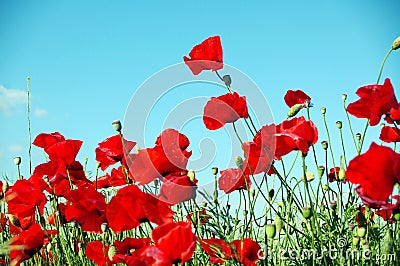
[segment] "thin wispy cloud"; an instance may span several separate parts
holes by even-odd
[[[5,114],[10,114],[18,108],[19,106],[28,104],[27,103],[27,92],[22,90],[14,89],[9,89],[5,87],[2,85],[0,85],[0,113]]]
[[[40,118],[47,115],[47,111],[44,109],[35,109],[34,111],[34,115],[39,118]]]
[[[13,144],[9,146],[8,147],[9,152],[14,153],[22,152],[24,149],[25,148],[21,145],[17,144]]]

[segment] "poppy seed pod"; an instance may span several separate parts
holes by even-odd
[[[326,113],[326,109],[327,108],[323,107],[320,109],[322,114],[325,115]]]
[[[367,231],[365,227],[357,227],[357,236],[361,237],[361,238],[365,236],[366,235],[366,231]]]
[[[107,232],[109,228],[107,223],[102,223],[101,226],[101,230],[103,233]]]
[[[14,157],[14,159],[13,160],[15,165],[19,166],[21,163],[21,157]]]
[[[278,232],[280,232],[283,227],[283,223],[282,219],[278,216],[274,219],[274,223]]]
[[[391,48],[393,49],[391,50],[396,50],[400,48],[400,37],[397,37],[392,44]]]
[[[292,106],[289,110],[287,114],[287,115],[289,118],[294,116],[303,108],[303,104],[296,104]]]
[[[319,166],[318,169],[318,175],[320,178],[324,175],[325,169],[325,167],[323,166]]]
[[[271,224],[267,224],[265,227],[265,230],[267,237],[273,239],[275,237],[276,233],[276,225],[272,223]]]
[[[223,83],[224,82],[226,86],[230,86],[232,81],[231,78],[231,76],[229,75],[224,75],[222,79],[223,79]]]
[[[117,132],[121,132],[122,128],[122,126],[120,120],[116,120],[112,122],[112,125],[115,131],[116,130]]]
[[[338,121],[337,120],[336,125],[338,129],[342,129],[342,121]]]
[[[327,184],[323,184],[322,187],[322,189],[326,191],[329,190],[329,186]]]
[[[302,214],[305,219],[309,220],[312,216],[312,211],[311,207],[305,206],[307,207],[303,207],[302,210]]]
[[[335,201],[330,201],[330,207],[332,210],[336,210],[337,206],[337,202]]]
[[[359,246],[358,245],[359,243],[361,238],[358,236],[353,236],[352,241],[352,243],[353,247]]]
[[[323,149],[326,150],[328,149],[328,142],[326,141],[322,141],[321,144]]]
[[[363,136],[359,133],[356,133],[356,138],[359,142],[361,140],[361,136]]]
[[[235,158],[235,162],[236,166],[240,169],[243,169],[243,160],[240,156],[236,156]]]
[[[347,97],[347,94],[342,94],[342,100],[345,101],[346,101]]]
[[[213,167],[212,169],[212,173],[213,175],[217,175],[218,173],[218,168],[217,167]]]

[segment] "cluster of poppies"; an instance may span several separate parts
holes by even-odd
[[[56,229],[67,223],[77,223],[84,232],[102,234],[110,229],[115,234],[138,228],[143,224],[155,227],[148,238],[137,238],[127,237],[106,244],[99,240],[81,243],[77,249],[84,248],[86,256],[98,265],[109,265],[120,263],[131,265],[170,265],[190,261],[198,244],[209,257],[209,262],[222,264],[229,259],[248,265],[254,265],[260,259],[260,245],[252,239],[198,239],[193,232],[191,216],[178,221],[172,206],[196,197],[197,181],[193,171],[185,169],[192,153],[188,149],[190,142],[188,138],[175,129],[165,129],[157,138],[153,147],[138,149],[135,142],[126,140],[121,132],[121,124],[117,120],[113,124],[118,134],[101,141],[95,151],[99,169],[106,171],[112,166],[117,166],[102,176],[89,180],[81,163],[75,160],[83,141],[67,139],[58,132],[38,134],[33,143],[48,155],[48,162],[38,165],[29,179],[21,179],[0,194],[7,204],[8,215],[1,214],[1,230],[8,225],[12,238],[9,243],[10,256],[15,266],[36,254],[59,233]],[[263,173],[270,175],[274,173],[273,162],[295,150],[307,155],[311,146],[318,142],[318,129],[312,121],[302,116],[296,117],[301,109],[310,107],[311,97],[300,90],[289,90],[283,98],[289,107],[288,118],[279,124],[264,125],[254,135],[253,139],[242,144],[243,158],[235,168],[221,170],[217,186],[227,194],[236,190],[249,189],[251,185],[251,176]],[[394,186],[400,180],[400,155],[390,148],[373,143],[368,151],[351,160],[345,172],[345,179],[359,186],[355,189],[366,206],[393,211],[400,209],[400,202],[394,204],[389,200]],[[395,97],[393,87],[388,78],[383,85],[375,84],[362,87],[357,90],[359,100],[348,105],[347,111],[356,117],[369,119],[370,126],[378,125],[383,115],[388,123],[394,125],[382,127],[380,139],[385,142],[400,142],[400,134],[397,126],[400,122],[400,104]],[[208,130],[217,130],[229,123],[234,123],[240,119],[250,119],[245,96],[241,96],[230,88],[230,76],[224,76],[222,80],[230,91],[226,94],[211,98],[204,107],[203,122]],[[205,70],[216,71],[223,68],[222,47],[219,36],[214,36],[195,46],[184,60],[195,76]],[[44,216],[44,209],[48,201],[55,202],[57,207],[46,219],[36,219]],[[100,190],[115,186],[116,192],[109,201]],[[335,182],[340,168],[332,168],[328,178]],[[153,182],[159,186],[156,194],[150,192],[147,185]],[[56,259],[49,248],[49,253]]]

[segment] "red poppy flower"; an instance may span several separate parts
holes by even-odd
[[[355,184],[359,184],[357,191],[364,203],[366,205],[370,207],[378,207],[387,203],[388,198],[392,192],[394,186],[400,177],[400,154],[398,154],[388,147],[380,146],[374,143],[372,143],[368,151],[365,153],[356,157],[350,161],[349,165],[346,171],[346,179]]]
[[[392,107],[390,110],[389,115],[390,119],[385,119],[388,123],[393,124],[393,121],[399,124],[400,122],[400,102],[399,102],[396,107]]]
[[[81,163],[77,161],[75,161],[70,165],[66,167],[62,163],[61,165],[54,161],[50,161],[39,165],[35,168],[33,175],[29,179],[30,181],[39,185],[41,190],[45,190],[52,194],[53,193],[58,196],[63,196],[70,191],[70,187],[69,180],[71,180],[71,183],[78,186],[83,186],[91,184],[92,182],[86,178],[83,167]],[[48,185],[42,178],[46,175],[49,181],[51,188]]]
[[[117,193],[110,201],[107,206],[106,213],[110,228],[115,232],[121,232],[125,230],[129,230],[138,226],[143,222],[149,221],[160,225],[161,224],[172,221],[173,216],[173,212],[166,203],[158,199],[153,195],[142,192],[136,185],[129,185],[128,186],[121,188]]]
[[[180,221],[182,222],[170,223],[159,226],[153,230],[152,235],[156,247],[160,249],[173,263],[180,263],[182,264],[188,261],[192,256],[196,247],[196,238],[192,231],[191,223],[184,222]]]
[[[111,175],[107,173],[105,174],[107,175],[102,176],[97,179],[97,188],[103,188],[114,187],[118,186],[125,185],[127,181],[126,180],[123,170],[122,166],[121,166],[117,169],[113,168],[111,171]],[[94,185],[95,185],[96,181],[93,181]],[[127,173],[128,175],[128,171],[126,171]]]
[[[86,256],[90,259],[94,261],[98,265],[105,265],[123,264],[133,256],[127,255],[132,251],[144,249],[145,247],[149,246],[150,242],[150,238],[145,238],[137,239],[128,237],[121,241],[115,240],[113,244],[115,246],[116,252],[115,256],[110,257],[109,252],[110,246],[104,244],[100,241],[93,241],[88,243],[86,249]]]
[[[254,137],[252,142],[245,142],[243,145],[245,160],[243,165],[245,174],[247,175],[256,174],[268,171],[271,166],[274,157],[275,141],[274,133],[275,134],[275,125],[266,125],[261,128]]]
[[[44,237],[44,232],[39,224],[34,224],[27,230],[22,232],[17,236],[15,236],[10,240],[9,245],[10,251],[11,265],[20,265],[20,263],[32,257],[40,250],[43,245]]]
[[[220,36],[214,36],[208,38],[201,43],[193,47],[189,54],[190,58],[184,56],[183,59],[186,64],[190,69],[194,75],[198,75],[201,71],[206,70],[210,70],[215,71],[223,68],[223,54],[222,47],[220,39]]]
[[[389,79],[386,79],[383,85],[376,84],[364,86],[359,88],[356,93],[360,98],[358,101],[351,103],[347,106],[347,111],[354,116],[361,118],[366,118],[370,120],[369,122],[372,127],[378,124],[381,118],[381,116],[390,112],[391,108],[397,108],[398,102],[394,94],[394,90],[392,85]]]
[[[10,187],[6,193],[5,199],[8,205],[8,212],[14,215],[21,221],[25,218],[29,218],[28,220],[35,216],[36,208],[37,207],[41,215],[43,215],[44,207],[47,201],[45,196],[39,186],[27,180],[23,179],[18,181],[11,187]]]
[[[318,138],[318,131],[315,125],[312,121],[307,121],[302,115],[301,117],[283,121],[282,123],[276,126],[276,147],[275,154],[276,160],[294,150],[299,150],[303,153],[307,153],[309,151],[309,147],[317,142]]]
[[[395,127],[384,126],[381,130],[381,131],[379,139],[383,141],[388,143],[395,142],[400,142],[400,134]]]
[[[339,180],[339,175],[340,167],[333,167],[335,168],[331,168],[329,173],[328,176],[328,181],[330,182],[334,182]]]
[[[75,159],[83,143],[82,141],[78,140],[64,140],[56,143],[50,146],[45,150],[46,152],[49,156],[50,160],[58,163],[61,165],[65,165],[66,167],[70,166],[74,161],[75,163]]]
[[[37,136],[32,144],[33,144],[38,147],[45,149],[58,142],[66,140],[65,139],[65,137],[58,132],[53,132],[55,133],[48,133],[50,134],[44,133],[42,133]]]
[[[103,171],[109,167],[109,166],[114,164],[118,162],[123,162],[124,155],[127,154],[136,146],[136,142],[129,141],[124,139],[124,144],[122,141],[121,136],[118,134],[108,138],[99,144],[99,147],[96,148],[96,161],[101,162],[100,166]]]
[[[184,201],[190,200],[196,196],[197,180],[191,181],[187,175],[181,175],[177,176],[173,175],[175,176],[170,176],[163,181],[158,198],[164,201],[169,204],[174,205]]]
[[[223,190],[226,194],[228,194],[234,191],[234,190],[249,189],[251,184],[249,176],[243,174],[243,170],[236,168],[231,168],[224,170],[220,171],[221,176],[218,180],[218,185],[219,189]]]
[[[212,239],[206,239],[200,240],[201,245],[206,254],[210,256],[209,260],[210,264],[224,264],[226,260],[230,260],[232,256],[232,252],[230,244],[226,243],[225,241],[221,239],[214,238]]]
[[[167,257],[165,253],[155,246],[149,246],[135,251],[132,255],[133,256],[127,256],[125,259],[125,263],[129,266],[145,266],[149,265],[156,266],[169,266],[173,265],[169,257]]]
[[[301,104],[303,105],[307,102],[311,102],[311,98],[301,90],[288,90],[285,95],[284,98],[286,104],[290,107],[291,107],[297,104]]]
[[[106,207],[105,196],[101,193],[97,191],[91,186],[85,187],[79,187],[74,190],[72,190],[64,197],[73,204],[67,206],[65,212],[65,217],[68,222],[75,221],[82,226],[82,230],[86,232],[90,232],[101,233],[101,224],[106,222],[106,217],[105,213]]]
[[[246,266],[256,266],[255,262],[256,262],[260,259],[260,255],[262,255],[260,245],[256,242],[249,238],[245,238],[247,239],[239,240],[235,240],[231,243],[235,248],[232,252],[235,259],[240,262]]]
[[[212,97],[206,104],[204,108],[203,121],[207,129],[211,130],[215,130],[220,128],[227,123],[231,123],[236,121],[240,118],[248,118],[248,111],[246,103],[246,96],[240,96],[235,92],[233,93],[228,93],[218,97]]]
[[[135,181],[142,185],[149,183],[160,177],[185,169],[189,158],[193,152],[185,150],[189,144],[189,141],[186,136],[173,129],[165,129],[156,140],[156,145],[152,148],[150,148],[139,150],[137,154],[129,154],[129,170]]]

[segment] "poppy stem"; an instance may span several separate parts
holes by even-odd
[[[383,69],[384,66],[386,61],[390,54],[393,50],[392,47],[387,53],[382,62],[379,73],[377,80],[376,84],[377,83],[378,84],[380,80]]]

